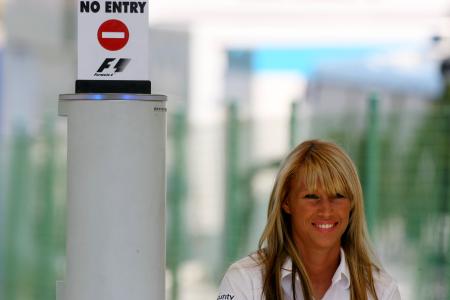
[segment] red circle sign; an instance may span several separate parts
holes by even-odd
[[[106,49],[112,51],[116,51],[122,49],[128,43],[129,37],[129,32],[127,27],[122,21],[115,19],[111,19],[101,24],[98,30],[97,34],[98,40],[101,46]]]

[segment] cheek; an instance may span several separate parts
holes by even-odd
[[[292,218],[292,230],[295,232],[303,234],[308,231],[307,230],[308,224],[307,220],[303,217],[298,216]]]
[[[343,217],[346,217],[344,218],[349,219],[350,215],[350,206],[348,206],[342,209],[342,213],[341,213]]]
[[[295,207],[291,207],[291,211],[292,213],[291,215],[293,223],[299,224],[303,224],[308,223],[308,222],[312,217],[315,213],[315,209],[307,206],[308,205],[296,205]]]
[[[348,220],[349,224],[353,221],[354,215],[354,210],[355,209],[351,208],[348,214]]]
[[[352,206],[349,200],[340,204],[339,211],[341,216],[347,219],[349,219],[352,208]]]
[[[349,207],[348,209],[344,211],[342,216],[343,220],[346,225],[346,230],[347,230],[351,221],[351,211]]]

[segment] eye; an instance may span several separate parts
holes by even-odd
[[[345,196],[339,193],[336,193],[336,196],[334,196],[338,199],[347,198]]]
[[[307,194],[303,197],[306,199],[320,199],[320,197],[316,194]]]

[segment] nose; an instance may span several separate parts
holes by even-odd
[[[328,197],[324,197],[320,200],[319,205],[319,216],[326,218],[330,217],[332,215],[333,207],[331,201],[332,200]]]

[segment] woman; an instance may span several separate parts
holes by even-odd
[[[218,299],[237,300],[251,299],[282,300],[310,300],[314,299],[337,300],[400,300],[397,284],[376,262],[369,247],[364,212],[362,190],[355,166],[347,154],[335,144],[316,140],[310,140],[298,145],[286,158],[278,174],[270,199],[267,224],[259,241],[259,251],[234,263],[228,270],[221,284]]]

